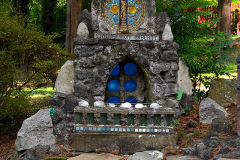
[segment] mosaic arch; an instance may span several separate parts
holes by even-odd
[[[133,103],[149,103],[149,88],[147,79],[141,68],[130,58],[126,58],[123,60],[118,64],[114,67],[109,76],[107,81],[105,99],[107,103],[122,103],[126,102]]]
[[[145,11],[146,5],[144,1],[145,0],[102,0],[101,7],[101,15],[102,19],[106,24],[107,26],[113,30],[117,31],[121,31],[125,30],[134,31],[136,30],[143,24],[145,16]]]

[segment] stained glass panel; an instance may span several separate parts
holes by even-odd
[[[133,63],[127,63],[124,67],[124,71],[126,75],[130,76],[134,76],[136,74],[137,70],[137,66]]]
[[[109,91],[112,92],[118,92],[120,88],[120,82],[117,80],[111,80],[110,82],[109,80],[108,87]]]
[[[133,103],[137,103],[137,99],[134,97],[129,97],[127,98],[126,98],[125,102]]]
[[[129,80],[124,83],[124,87],[127,92],[134,92],[135,91],[137,87],[137,83],[133,80]]]
[[[142,0],[102,0],[101,9],[101,15],[102,19],[107,25],[107,26],[113,30],[118,31],[126,30],[133,31],[138,29],[143,23],[145,16],[145,2]],[[124,17],[123,15],[122,17],[123,13],[124,11]]]

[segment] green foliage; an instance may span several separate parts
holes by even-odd
[[[58,70],[67,59],[66,53],[57,45],[53,43],[53,36],[47,36],[37,30],[34,24],[25,21],[17,12],[12,9],[12,5],[9,1],[0,2],[0,45],[0,75],[0,120],[10,116],[14,116],[20,113],[26,112],[31,106],[28,100],[29,94],[22,90],[26,87],[36,89],[50,83],[55,82]]]
[[[230,36],[226,34],[221,32],[215,33],[214,26],[216,23],[216,21],[198,23],[198,16],[204,15],[204,16],[213,14],[212,12],[204,11],[199,8],[209,6],[213,4],[212,2],[203,0],[196,1],[194,0],[174,0],[172,1],[168,0],[164,1],[156,0],[157,7],[157,11],[160,12],[164,11],[167,12],[171,20],[171,24],[173,33],[175,40],[180,46],[178,53],[184,62],[188,65],[191,79],[192,79],[194,86],[194,93],[198,94],[198,99],[201,94],[201,86],[209,87],[210,83],[210,77],[203,76],[204,73],[214,73],[215,77],[226,74],[225,70],[227,63],[231,58],[231,54],[225,54],[219,51],[227,48],[231,43]],[[192,10],[190,13],[190,9]]]

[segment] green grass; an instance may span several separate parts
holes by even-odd
[[[40,88],[32,91],[32,90],[33,89],[29,88],[22,90],[27,93],[30,92],[31,92],[30,95],[30,97],[34,99],[41,98],[50,97],[54,96],[56,90],[51,87],[42,87],[44,88]]]

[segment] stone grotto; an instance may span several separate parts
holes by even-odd
[[[61,137],[61,142],[71,144],[73,148],[74,152],[83,152],[100,151],[114,153],[122,153],[126,154],[133,153],[140,151],[161,149],[167,146],[176,144],[176,140],[173,122],[174,117],[179,111],[179,105],[176,99],[179,90],[177,82],[178,74],[178,63],[179,59],[177,54],[178,44],[173,41],[173,36],[171,32],[170,21],[166,13],[162,13],[156,14],[156,9],[155,0],[94,0],[92,3],[92,13],[85,10],[79,15],[79,20],[78,37],[74,39],[75,47],[74,52],[76,59],[72,61],[67,61],[61,69],[56,82],[56,96],[50,100],[51,107],[55,109],[56,113],[52,117],[54,135]]]

